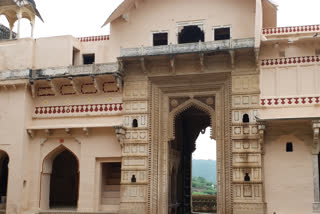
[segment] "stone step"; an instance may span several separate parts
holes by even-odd
[[[101,211],[103,211],[105,213],[111,213],[109,214],[119,213],[120,207],[120,205],[101,205]]]
[[[107,198],[120,198],[120,191],[106,191],[102,193],[102,197]]]
[[[104,187],[104,191],[120,191],[120,185],[105,185]]]
[[[118,197],[114,198],[102,198],[101,200],[101,204],[104,205],[120,205],[120,198]]]

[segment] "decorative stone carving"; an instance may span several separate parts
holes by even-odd
[[[125,128],[120,126],[113,127],[115,128],[116,135],[119,143],[122,149],[123,146],[126,132],[126,129]]]

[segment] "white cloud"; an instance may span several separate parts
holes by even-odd
[[[211,139],[210,136],[210,128],[207,128],[205,134],[200,134],[197,140],[196,141],[196,149],[192,156],[194,160],[195,159],[214,160],[216,160],[216,141]]]

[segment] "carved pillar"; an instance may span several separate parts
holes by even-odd
[[[21,26],[22,12],[20,9],[17,14],[18,21],[17,34],[17,39],[20,39],[21,30]]]
[[[261,153],[261,166],[262,170],[261,171],[262,189],[262,203],[265,203],[265,189],[264,172],[264,153],[265,155],[264,146],[264,139],[266,127],[266,122],[264,121],[260,121],[258,122],[259,138],[259,142]]]
[[[319,144],[320,141],[319,138],[320,120],[314,120],[313,122],[312,120],[313,128],[313,136],[312,155],[313,175],[313,179],[314,197],[313,208],[313,212],[316,213],[320,212],[320,199],[319,180],[319,151],[320,153]]]

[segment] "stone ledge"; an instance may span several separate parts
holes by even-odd
[[[120,75],[119,65],[117,62],[115,63],[98,64],[86,65],[74,66],[62,67],[50,68],[34,70],[30,69],[20,70],[14,70],[4,71],[0,72],[0,81],[9,80],[28,79],[35,80],[48,79],[73,77],[86,76],[109,75],[107,74],[114,75]]]
[[[196,53],[201,53],[219,51],[225,51],[238,49],[253,48],[255,47],[255,42],[254,38],[245,38],[247,39],[242,39],[226,40],[218,41],[202,42],[196,43],[180,44],[160,46],[149,47],[131,48],[120,48],[120,58],[131,57],[153,56],[162,55],[173,55],[177,54]]]

